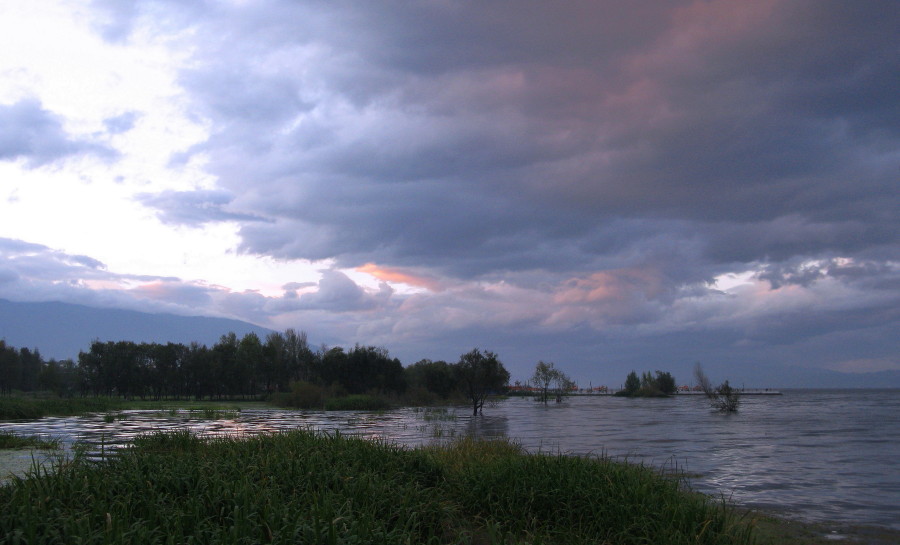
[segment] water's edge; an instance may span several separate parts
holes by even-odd
[[[895,448],[900,442],[900,391],[857,392],[831,391],[785,391],[784,395],[746,398],[738,415],[724,415],[711,412],[700,397],[634,400],[602,396],[573,398],[564,403],[542,406],[529,399],[510,399],[485,409],[485,415],[472,417],[465,408],[401,409],[381,413],[244,410],[232,419],[204,420],[189,416],[186,411],[176,415],[155,411],[124,411],[112,419],[102,414],[64,418],[54,417],[28,422],[0,422],[0,430],[61,438],[66,447],[80,441],[111,448],[128,443],[136,435],[150,431],[188,429],[197,434],[238,436],[295,429],[334,430],[409,446],[451,440],[464,435],[513,438],[529,451],[608,456],[686,473],[694,490],[728,498],[730,502],[800,521],[879,526],[900,531],[900,461]],[[32,457],[22,454],[0,456],[0,473],[6,474],[7,460],[28,470]]]

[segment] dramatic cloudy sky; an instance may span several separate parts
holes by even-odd
[[[859,372],[900,369],[900,99],[900,8],[895,0],[664,0],[540,2],[518,1],[45,0],[0,3],[0,297],[20,301],[57,300],[99,306],[239,318],[276,329],[304,329],[315,343],[383,345],[407,364],[422,358],[453,360],[474,346],[495,350],[517,378],[524,379],[539,359],[554,361],[582,383],[619,383],[629,369],[668,369],[685,378],[697,360],[715,375],[762,382],[791,367]]]

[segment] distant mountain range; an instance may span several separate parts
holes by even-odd
[[[0,299],[0,339],[17,348],[37,348],[44,359],[77,359],[78,353],[89,349],[91,342],[96,339],[103,341],[168,342],[188,344],[195,342],[211,346],[217,342],[222,335],[234,331],[239,338],[250,332],[255,332],[263,341],[271,330],[238,320],[197,316],[182,316],[170,314],[154,314],[128,310],[92,307],[58,302],[16,302]]]

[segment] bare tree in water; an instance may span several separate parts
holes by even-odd
[[[697,382],[709,401],[712,407],[720,412],[737,412],[739,405],[739,395],[736,389],[731,388],[727,380],[717,387],[713,387],[699,362],[695,366],[694,371],[694,375]]]

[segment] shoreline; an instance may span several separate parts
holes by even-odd
[[[728,503],[727,505],[750,519],[756,531],[758,545],[819,545],[823,539],[830,543],[844,543],[850,545],[891,545],[900,543],[900,530],[884,526],[830,521],[811,521],[793,518],[786,510],[771,506],[763,509]],[[9,485],[16,477],[25,478],[34,467],[36,461],[45,468],[52,464],[60,450],[49,450],[20,448],[0,450],[0,487]],[[697,492],[695,493],[715,499],[714,495]]]
[[[750,516],[754,516],[758,545],[819,545],[824,542],[852,545],[895,545],[900,543],[900,530],[882,526],[832,522],[818,522],[795,520],[776,510],[752,510],[739,505],[735,508],[744,510]]]

